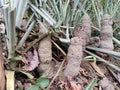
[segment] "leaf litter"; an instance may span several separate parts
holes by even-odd
[[[28,51],[26,55],[26,58],[28,62],[29,63],[22,67],[23,68],[23,70],[27,71],[31,71],[35,69],[37,66],[38,68],[39,63],[40,63],[38,58],[38,54],[36,49],[34,49],[32,53],[32,51]]]

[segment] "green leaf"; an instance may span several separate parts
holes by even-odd
[[[95,80],[94,78],[86,88],[85,90],[92,90],[92,89],[95,85],[97,82],[96,78]]]
[[[37,85],[41,87],[43,89],[49,85],[49,79],[46,77],[41,77],[37,79],[36,84]]]
[[[39,14],[51,25],[54,26],[52,25],[56,24],[56,21],[52,18],[50,14],[46,14],[48,13],[46,12],[42,9],[42,10],[38,8],[34,5],[30,3],[28,4]]]
[[[40,90],[39,87],[40,86],[34,85],[33,85],[26,90]]]

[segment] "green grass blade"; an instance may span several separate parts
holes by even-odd
[[[55,20],[51,21],[51,19],[49,18],[50,16],[52,18],[49,14],[49,17],[47,16],[46,15],[45,13],[44,13],[39,9],[35,6],[33,4],[29,3],[32,8],[45,19],[49,24],[53,26],[55,23],[53,21]]]
[[[95,85],[97,82],[96,78],[95,80],[94,78],[86,88],[85,90],[92,90]]]
[[[9,46],[8,53],[8,58],[13,58],[14,57],[15,49],[15,40],[16,42],[15,38],[16,40],[15,36],[16,34],[15,29],[15,25],[16,21],[15,23],[16,17],[16,13],[14,8],[12,11],[8,12],[8,26],[9,30],[8,28],[9,32],[7,33],[8,35],[8,40],[9,38],[8,42]]]
[[[18,49],[22,47],[23,43],[25,43],[26,40],[29,34],[34,26],[34,25],[36,21],[34,20],[30,25],[27,31],[26,31],[24,35],[18,44],[16,49]]]
[[[16,26],[20,26],[21,23],[26,9],[28,2],[28,0],[19,0],[19,6],[18,4],[17,9],[16,22]]]

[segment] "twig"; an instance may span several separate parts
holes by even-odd
[[[52,80],[51,81],[49,85],[46,90],[49,90],[50,87],[57,77],[65,61],[65,59],[64,59],[61,64],[56,74]]]
[[[25,53],[26,52],[31,48],[38,42],[47,36],[48,36],[48,33],[46,33],[42,35],[37,39],[28,47],[25,49]]]
[[[98,58],[100,62],[101,61],[105,63],[116,70],[120,72],[120,67],[116,66],[115,65],[111,63],[106,60],[105,60],[98,56],[86,50],[83,51],[97,58],[97,60]]]
[[[65,57],[66,55],[66,53],[55,43],[52,39],[52,42],[61,52]]]

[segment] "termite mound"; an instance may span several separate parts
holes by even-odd
[[[100,39],[100,48],[108,49],[109,50],[113,50],[114,48],[112,39],[113,35],[113,31],[112,26],[113,22],[111,16],[107,14],[106,14],[102,16],[101,22],[101,26]]]
[[[88,45],[89,42],[91,37],[91,21],[89,15],[86,13],[85,13],[82,18],[82,19],[81,23],[79,23],[75,26],[73,34],[74,37],[81,37],[83,40],[82,44],[83,42],[83,46],[84,48],[87,44]]]
[[[44,39],[40,41],[38,48],[38,52],[40,60],[40,65],[38,66],[38,70],[40,73],[41,74],[42,72],[42,75],[50,77],[50,75],[52,72],[51,71],[53,68],[51,64],[52,58],[52,48],[51,50],[52,45],[51,40],[51,36],[50,35],[44,38]],[[47,31],[42,27],[40,27],[40,34],[44,34],[48,32],[49,31]],[[48,28],[49,28],[48,24],[47,27]]]
[[[80,66],[81,61],[83,56],[82,41],[82,38],[80,37],[73,37],[72,39],[71,37],[70,45],[68,49],[67,58],[67,62],[68,62],[65,69],[63,73],[63,77],[65,77],[69,76],[74,77],[79,74]]]

